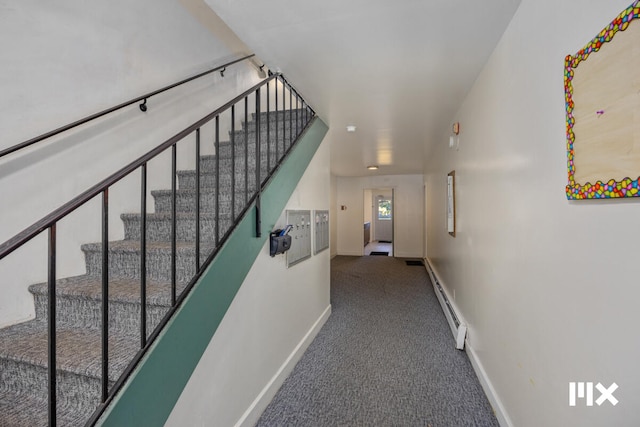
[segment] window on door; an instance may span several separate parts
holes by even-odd
[[[391,200],[383,199],[379,199],[378,202],[378,220],[391,220],[392,218]]]

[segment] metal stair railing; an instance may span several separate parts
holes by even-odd
[[[0,245],[0,261],[45,231],[48,237],[48,418],[50,427],[56,425],[56,309],[56,264],[58,240],[57,223],[95,198],[101,198],[102,254],[101,282],[102,286],[101,330],[102,362],[100,404],[86,423],[92,426],[98,419],[172,316],[243,217],[253,205],[256,210],[256,238],[261,236],[260,213],[260,197],[262,189],[315,117],[315,112],[281,74],[270,74],[267,78],[167,140],[158,146],[76,197],[12,238]],[[140,295],[140,342],[139,349],[114,385],[110,387],[109,372],[109,199],[111,187],[137,171],[140,175]],[[147,223],[148,163],[167,151],[171,156],[171,303],[168,311],[152,332],[147,330],[148,321],[146,311],[147,293]],[[195,273],[182,290],[178,290],[177,265],[177,152],[178,144],[195,135]],[[201,129],[206,125],[213,125],[215,161],[215,211],[207,214],[214,214],[215,226],[213,242],[206,242],[209,253],[202,253],[201,220]],[[221,178],[220,163],[221,145],[220,134],[222,114],[230,115],[231,185],[231,224],[225,229],[221,228]],[[244,131],[239,132],[235,129],[239,105],[244,119]],[[255,171],[250,168],[249,150],[255,150]],[[255,127],[249,130],[249,111],[253,112]],[[243,187],[238,188],[238,177],[243,177]],[[249,186],[250,179],[255,179],[254,189]],[[250,97],[254,98],[254,106],[250,109]],[[243,151],[242,157],[237,156],[236,150]],[[241,141],[236,136],[240,133],[244,136]],[[235,170],[244,163],[244,170]],[[129,103],[141,101],[141,97]],[[243,200],[235,200],[239,195]]]

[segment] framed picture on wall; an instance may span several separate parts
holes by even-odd
[[[447,231],[451,236],[455,237],[455,171],[451,171],[447,176]]]
[[[568,182],[565,189],[567,198],[573,200],[640,197],[640,135],[638,131],[640,104],[638,93],[638,69],[640,65],[640,52],[637,47],[640,36],[640,3],[636,0],[578,52],[574,55],[568,55],[565,60],[565,93]]]

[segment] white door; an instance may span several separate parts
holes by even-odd
[[[380,242],[393,242],[393,201],[392,192],[378,194],[376,193],[373,216],[375,224],[374,231],[376,240]]]

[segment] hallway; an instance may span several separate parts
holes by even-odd
[[[408,266],[403,260],[390,257],[354,257],[338,256],[331,261],[331,292],[332,314],[260,419],[257,426],[397,425],[414,426],[498,425],[465,352],[455,350],[453,338],[433,291],[424,267]]]

